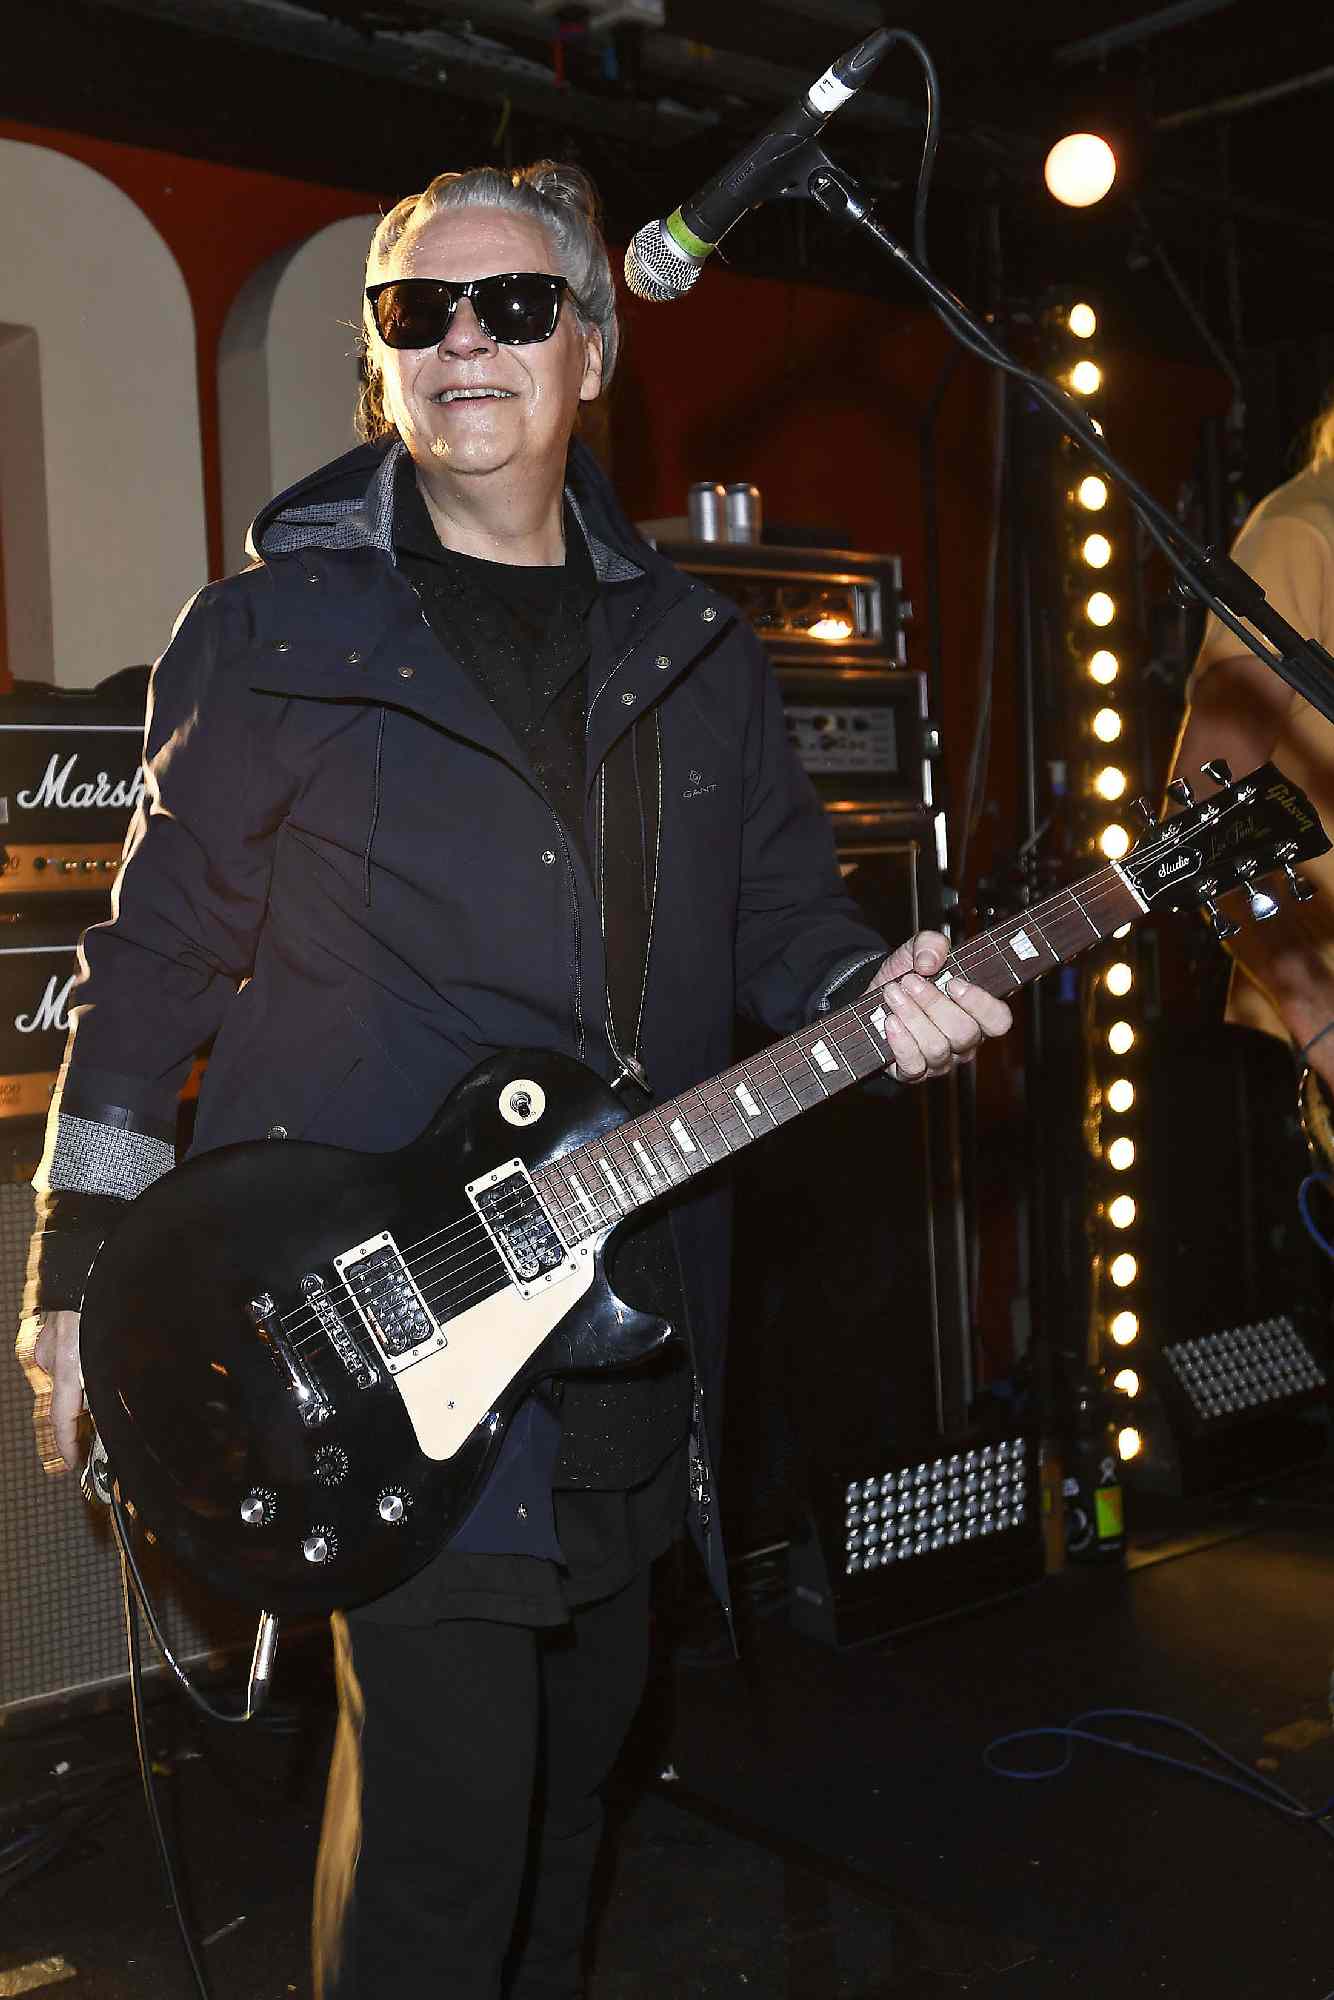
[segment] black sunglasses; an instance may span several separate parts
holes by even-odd
[[[501,345],[543,342],[554,334],[566,292],[579,305],[563,276],[523,271],[458,282],[426,278],[407,278],[387,281],[368,287],[365,292],[379,336],[389,348],[410,350],[435,346],[444,338],[460,299],[470,299],[482,332]]]

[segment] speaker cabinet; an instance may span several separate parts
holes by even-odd
[[[797,1534],[813,1490],[861,1475],[868,1463],[908,1458],[963,1427],[972,1390],[959,1167],[959,1086],[953,1077],[917,1089],[876,1083],[848,1092],[752,1149],[738,1163],[733,1305],[721,1488],[727,1530],[734,1554]],[[842,834],[839,852],[847,886],[877,929],[893,943],[938,918],[939,898],[931,822],[921,817]]]

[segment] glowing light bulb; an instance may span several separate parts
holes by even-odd
[[[1136,1204],[1132,1197],[1123,1195],[1115,1198],[1108,1207],[1108,1218],[1114,1228],[1125,1229],[1132,1225],[1136,1216]]]
[[[1132,1398],[1138,1395],[1140,1388],[1140,1377],[1134,1369],[1126,1368],[1118,1371],[1114,1377],[1112,1386],[1128,1397]]]
[[[1078,394],[1087,396],[1096,393],[1102,384],[1102,372],[1093,361],[1085,359],[1076,363],[1069,376],[1070,385]]]
[[[1135,1100],[1135,1092],[1133,1082],[1128,1078],[1116,1078],[1108,1087],[1105,1093],[1105,1102],[1112,1112],[1123,1115],[1132,1108]]]
[[[1096,330],[1098,324],[1096,314],[1090,305],[1081,302],[1074,305],[1067,318],[1067,325],[1070,332],[1078,338],[1085,339],[1090,338]]]
[[[1134,1143],[1130,1138],[1122,1136],[1114,1140],[1108,1148],[1106,1156],[1109,1166],[1116,1171],[1126,1171],[1133,1165],[1136,1157]]]
[[[1110,801],[1121,797],[1126,787],[1126,774],[1116,766],[1108,766],[1098,772],[1094,781],[1095,789],[1101,797]]]
[[[1109,685],[1116,679],[1119,669],[1119,662],[1115,654],[1105,649],[1099,649],[1092,656],[1089,662],[1088,671],[1091,678],[1100,685]]]
[[[1109,1269],[1110,1280],[1119,1288],[1126,1288],[1134,1282],[1138,1274],[1138,1266],[1136,1258],[1126,1251],[1112,1259]]]
[[[1088,536],[1083,543],[1081,553],[1086,564],[1093,568],[1100,569],[1107,566],[1112,557],[1112,545],[1104,534],[1096,533]]]
[[[1108,593],[1100,591],[1092,594],[1086,602],[1085,611],[1090,622],[1097,627],[1106,627],[1112,623],[1116,615],[1116,605],[1114,600]]]
[[[1112,1339],[1117,1345],[1124,1346],[1131,1344],[1137,1337],[1139,1332],[1139,1322],[1136,1315],[1129,1311],[1121,1311],[1114,1316],[1110,1324],[1110,1331]]]
[[[1079,504],[1089,511],[1099,511],[1106,505],[1109,495],[1107,486],[1104,480],[1094,475],[1088,475],[1081,481],[1076,494]]]
[[[1119,1056],[1127,1054],[1135,1044],[1135,1031],[1129,1022],[1122,1020],[1113,1023],[1107,1034],[1107,1044],[1112,1053]]]
[[[1099,846],[1103,854],[1110,860],[1120,860],[1128,852],[1130,845],[1130,837],[1128,831],[1117,823],[1105,826],[1099,838]]]
[[[1106,140],[1095,134],[1079,132],[1066,135],[1050,148],[1044,163],[1044,181],[1051,195],[1065,205],[1078,208],[1090,206],[1104,198],[1114,183],[1117,169],[1115,154]]]
[[[1116,997],[1122,997],[1131,990],[1134,978],[1132,966],[1123,961],[1118,961],[1108,968],[1105,975],[1105,984],[1108,991]]]
[[[1143,1448],[1142,1436],[1136,1428],[1127,1426],[1119,1431],[1117,1441],[1118,1452],[1121,1459],[1125,1461],[1138,1457]]]
[[[1102,742],[1109,743],[1119,738],[1122,730],[1122,722],[1119,713],[1110,707],[1104,707],[1095,714],[1092,721],[1093,734]]]
[[[808,636],[827,641],[840,641],[851,637],[853,628],[849,621],[844,618],[832,615],[825,615],[816,620],[808,629]]]

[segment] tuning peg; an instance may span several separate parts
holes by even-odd
[[[1229,939],[1238,933],[1241,925],[1221,911],[1212,898],[1207,898],[1202,905],[1208,913],[1211,924],[1216,936],[1220,941]]]
[[[1166,788],[1169,796],[1177,803],[1183,806],[1189,806],[1193,804],[1195,795],[1192,787],[1186,779],[1179,777],[1171,781]]]
[[[1219,786],[1229,785],[1232,781],[1231,769],[1226,759],[1216,758],[1205,761],[1201,766],[1201,771]]]
[[[1296,874],[1291,862],[1285,862],[1284,873],[1294,900],[1300,903],[1304,903],[1312,899],[1316,892],[1310,883]]]
[[[1153,829],[1157,824],[1157,818],[1149,801],[1144,796],[1138,796],[1131,803],[1130,810],[1138,814],[1144,826],[1148,829]]]
[[[1279,913],[1280,907],[1277,899],[1261,888],[1256,888],[1250,894],[1249,900],[1251,916],[1258,922],[1268,921]]]

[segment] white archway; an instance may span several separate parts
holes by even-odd
[[[225,564],[229,568],[241,561],[246,531],[261,505],[295,480],[353,446],[357,375],[356,343],[366,250],[379,216],[368,214],[342,219],[274,257],[247,281],[228,314],[220,343],[218,367]]]
[[[8,419],[0,431],[0,526],[6,561],[6,652],[13,677],[84,687],[162,650],[182,603],[207,579],[194,319],[184,280],[165,242],[130,198],[90,167],[50,148],[0,139],[0,415]]]

